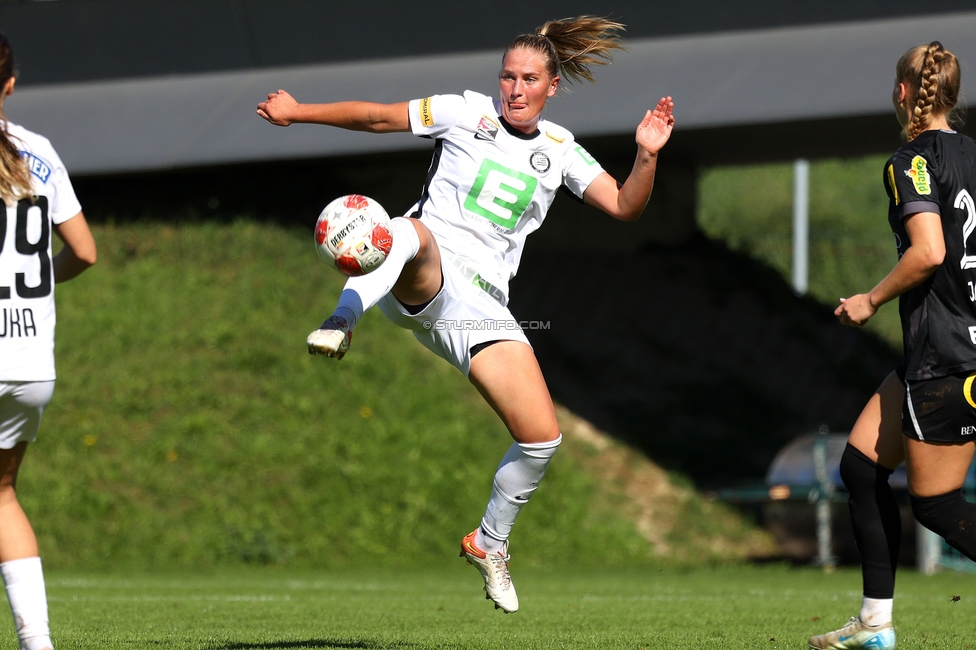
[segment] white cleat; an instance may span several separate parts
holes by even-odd
[[[863,623],[859,617],[852,617],[843,628],[825,634],[812,637],[808,640],[808,645],[811,650],[896,650],[896,634],[890,622],[879,626],[869,626]]]
[[[476,530],[463,538],[461,546],[461,557],[466,558],[468,564],[475,566],[483,576],[485,584],[486,599],[494,601],[496,609],[501,609],[506,613],[513,613],[517,611],[519,606],[516,592],[510,576],[508,565],[507,542],[505,546],[506,552],[494,554],[490,554],[480,549],[474,543]]]
[[[309,334],[306,341],[309,353],[313,355],[320,354],[337,359],[341,359],[349,349],[351,343],[352,333],[344,319],[331,315],[318,329]]]

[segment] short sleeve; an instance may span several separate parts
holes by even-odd
[[[589,184],[598,176],[604,172],[602,166],[578,143],[573,142],[569,151],[564,158],[563,177],[563,185],[578,198],[582,199],[584,193]]]
[[[81,212],[81,206],[78,200],[63,162],[47,139],[36,134],[29,134],[29,138],[25,136],[15,136],[20,153],[27,165],[35,193],[48,197],[49,216],[53,224],[61,224]]]
[[[465,97],[458,95],[434,95],[429,97],[410,101],[408,112],[411,129],[414,135],[425,137],[437,138],[446,134],[460,119],[466,104]]]
[[[920,151],[906,147],[898,151],[888,162],[885,169],[885,183],[889,196],[895,208],[893,213],[901,218],[920,212],[930,212],[941,215],[939,189],[934,180],[934,175],[931,168],[931,154],[926,151]]]
[[[61,224],[75,216],[83,210],[78,200],[67,172],[60,159],[56,159],[56,163],[52,177],[55,188],[55,200],[50,212],[51,219],[54,224]]]

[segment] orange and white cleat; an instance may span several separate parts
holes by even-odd
[[[501,609],[506,613],[515,613],[518,609],[518,598],[510,576],[508,564],[510,557],[507,552],[508,544],[506,540],[504,552],[492,554],[486,552],[477,547],[474,542],[476,530],[464,537],[461,544],[461,551],[460,556],[466,558],[468,564],[475,566],[483,576],[486,598],[494,601],[496,609]]]

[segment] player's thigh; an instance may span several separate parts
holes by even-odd
[[[849,435],[848,442],[870,459],[888,469],[895,470],[904,460],[904,451],[902,427],[902,409],[905,393],[904,385],[895,372],[891,372],[885,379],[864,407]]]
[[[418,219],[404,218],[403,224],[413,226],[420,241],[420,247],[416,256],[405,264],[392,290],[392,294],[403,303],[409,305],[422,305],[433,299],[439,291],[442,285],[441,256],[439,246],[429,229]]]
[[[555,411],[543,374],[531,347],[526,343],[508,340],[495,343],[484,348],[472,358],[470,364],[469,379],[498,414],[508,428],[515,440],[522,443],[536,443],[554,440],[559,436],[559,426],[556,420]]]
[[[905,437],[905,443],[909,490],[914,496],[925,497],[941,495],[962,488],[976,449],[976,442],[972,441],[960,444],[927,442]]]
[[[910,492],[918,496],[933,496],[947,493],[962,487],[976,448],[976,398],[973,394],[975,375],[966,373],[923,380],[907,380],[903,412],[903,428]]]

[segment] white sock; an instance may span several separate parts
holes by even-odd
[[[893,599],[876,599],[863,597],[861,610],[859,615],[862,622],[870,626],[877,626],[892,623]]]
[[[541,482],[546,470],[562,439],[562,435],[550,442],[525,444],[514,443],[500,462],[494,478],[493,488],[486,511],[475,537],[475,545],[488,553],[504,552],[507,539],[519,513]]]
[[[22,650],[41,650],[53,647],[50,637],[46,592],[40,557],[31,557],[10,561],[0,564],[0,573],[3,579]]]
[[[364,312],[375,305],[390,291],[402,272],[404,265],[414,258],[419,251],[420,245],[419,237],[410,219],[402,216],[391,219],[390,229],[392,237],[392,246],[386,260],[375,270],[365,275],[349,278],[345,285],[333,314],[344,319],[351,330],[353,329]]]

